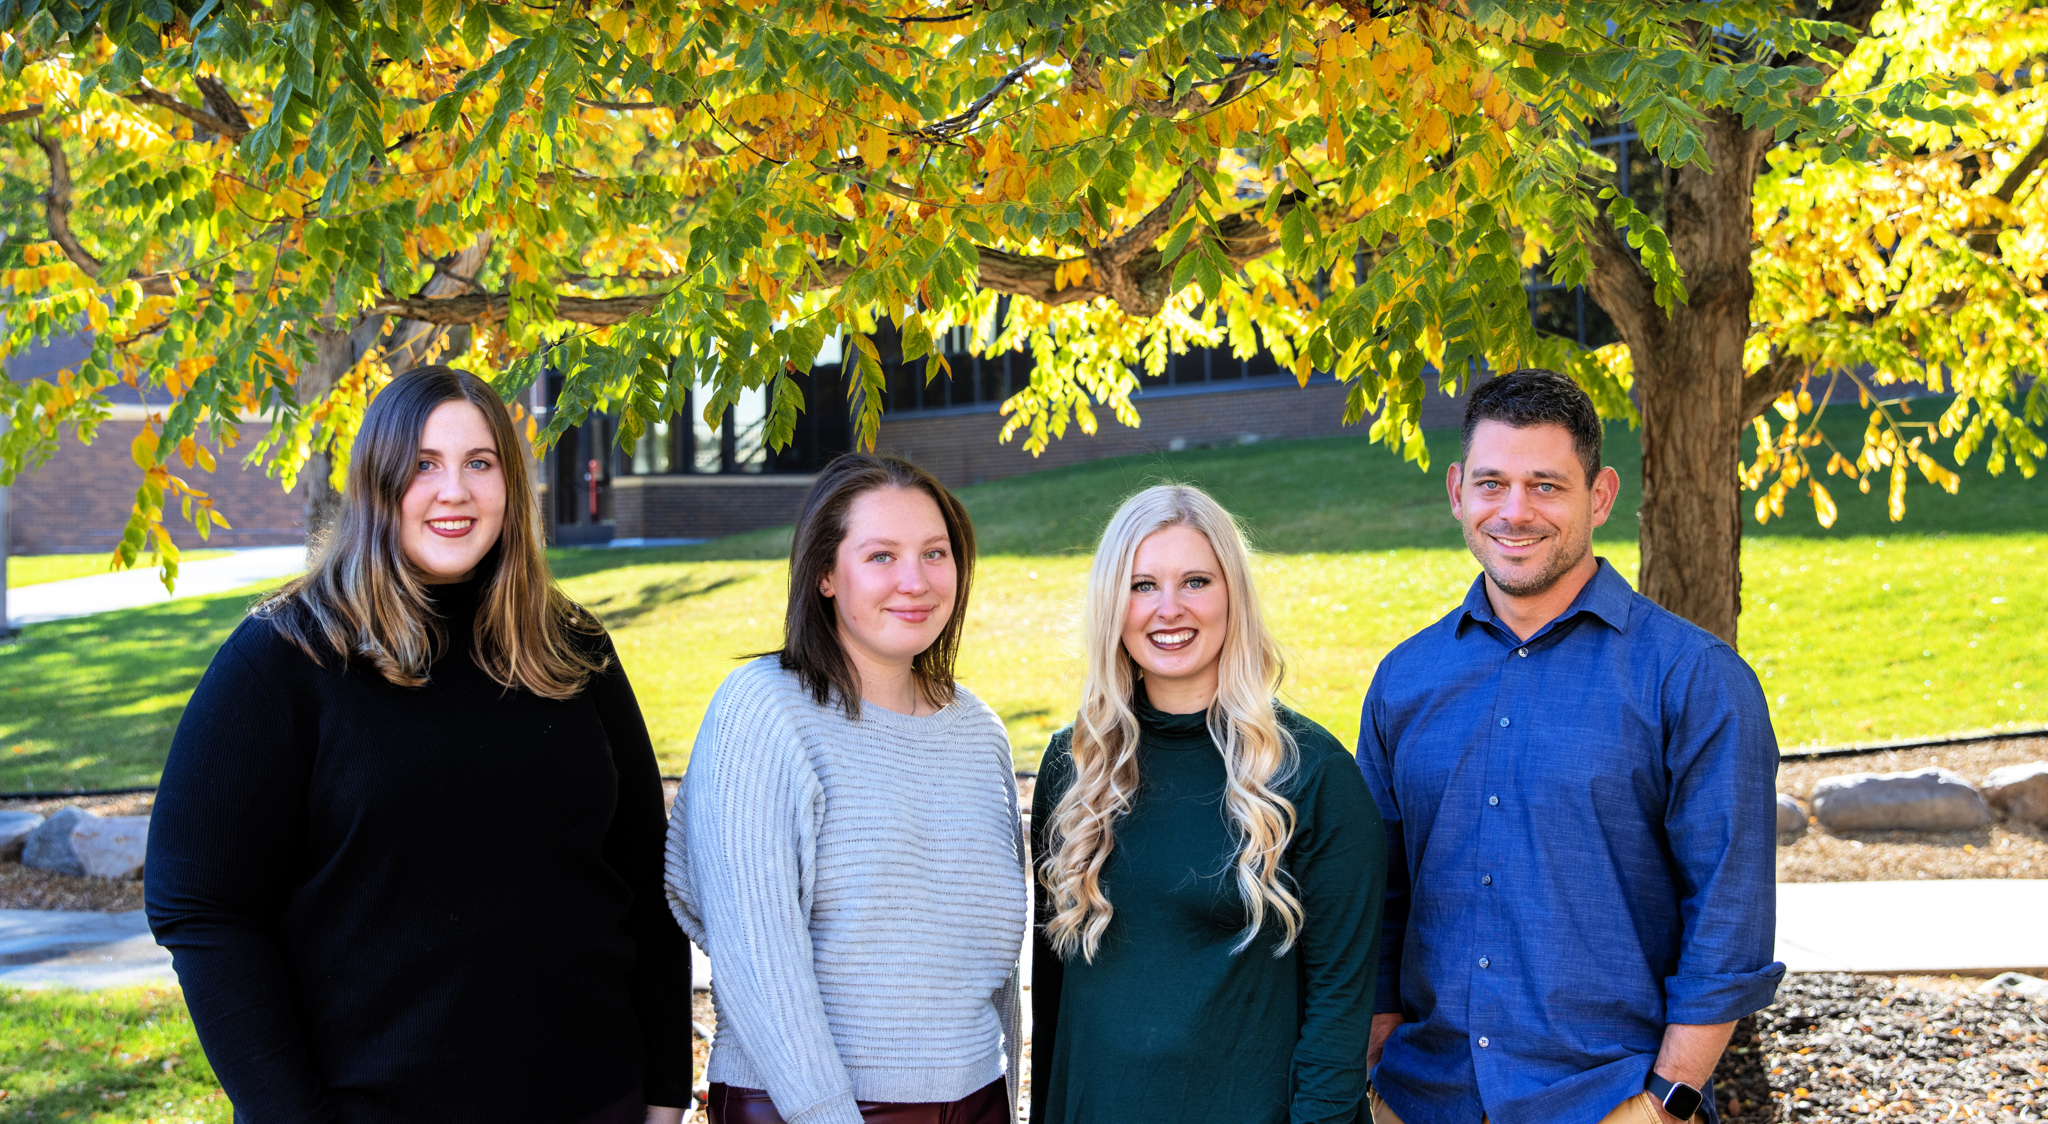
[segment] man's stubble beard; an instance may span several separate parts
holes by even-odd
[[[1548,565],[1532,578],[1518,581],[1509,578],[1500,572],[1483,546],[1489,540],[1482,530],[1466,527],[1464,533],[1468,548],[1497,589],[1512,597],[1529,597],[1541,595],[1551,589],[1567,574],[1580,564],[1591,551],[1590,528],[1567,541],[1561,532],[1558,537],[1559,548]]]

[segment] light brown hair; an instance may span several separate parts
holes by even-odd
[[[544,555],[535,494],[525,462],[526,448],[499,396],[487,382],[466,371],[435,364],[409,370],[388,384],[368,407],[354,444],[341,516],[317,545],[310,570],[266,599],[253,611],[320,665],[326,657],[364,661],[395,686],[420,687],[450,642],[422,579],[403,554],[400,525],[403,499],[416,474],[420,438],[429,415],[445,402],[464,401],[480,410],[493,434],[505,483],[506,504],[499,539],[477,566],[475,577],[481,584],[471,654],[477,665],[499,684],[553,699],[573,698],[606,664],[590,639],[603,633],[600,624],[555,587]]]

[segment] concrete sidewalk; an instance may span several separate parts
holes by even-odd
[[[1794,972],[1983,972],[2008,969],[2039,971],[2048,967],[2048,879],[1985,879],[1779,884],[1776,955]]]
[[[108,611],[165,603],[177,599],[222,593],[267,580],[294,575],[304,569],[306,554],[304,546],[245,548],[225,557],[206,559],[181,566],[175,593],[166,591],[154,567],[136,569],[9,589],[7,595],[9,622],[16,627]]]
[[[1794,972],[1943,973],[2048,968],[2048,880],[1934,880],[1779,885],[1776,956]],[[176,983],[169,953],[154,943],[141,910],[118,914],[0,909],[0,986],[65,986],[88,989]],[[694,982],[700,990],[709,984],[710,963],[693,948]]]
[[[174,987],[177,983],[169,952],[155,943],[141,910],[117,913],[23,910],[0,910],[0,985],[23,987],[63,986],[87,990],[154,984]]]

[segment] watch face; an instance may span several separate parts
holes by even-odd
[[[1674,1083],[1664,1101],[1666,1112],[1682,1120],[1689,1120],[1698,1113],[1703,1103],[1701,1092],[1684,1083]]]

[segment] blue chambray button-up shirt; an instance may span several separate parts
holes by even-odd
[[[1776,741],[1756,676],[1726,644],[1640,596],[1604,561],[1568,610],[1524,642],[1494,616],[1479,577],[1460,608],[1402,644],[1379,665],[1364,705],[1357,758],[1386,824],[1389,870],[1376,1011],[1405,1014],[1371,1077],[1381,1096],[1406,1124],[1591,1124],[1644,1087],[1668,1024],[1719,1024],[1768,1006],[1785,969],[1774,960]]]

